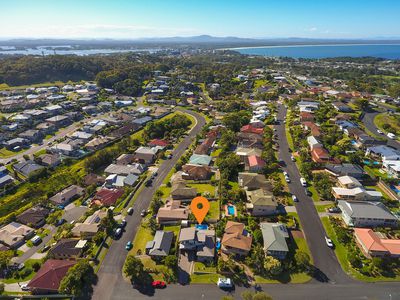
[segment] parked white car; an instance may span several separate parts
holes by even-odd
[[[332,241],[329,237],[325,236],[325,240],[328,247],[333,248],[333,242]]]
[[[300,178],[301,185],[304,187],[307,187],[307,183],[305,179],[306,178],[301,177],[303,178]]]
[[[384,133],[380,130],[378,130],[376,131],[380,134],[382,134]]]
[[[295,196],[297,195],[292,195],[292,198],[294,202],[298,202],[299,201],[297,197]]]
[[[231,279],[229,278],[218,278],[217,285],[220,288],[231,288],[233,287],[233,283]]]
[[[391,139],[395,139],[396,135],[395,137],[395,134],[391,133],[389,133],[388,132],[387,137]]]

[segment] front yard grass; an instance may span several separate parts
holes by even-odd
[[[137,255],[137,254],[140,249],[141,254],[145,254],[145,247],[147,242],[153,239],[153,236],[150,230],[145,224],[145,222],[142,222],[142,224],[139,229],[134,239],[133,243],[133,247],[128,254]]]
[[[219,277],[224,277],[220,275],[215,273],[216,274],[192,274],[190,277],[190,283],[195,284],[215,284],[216,286]]]
[[[4,147],[2,148],[0,148],[0,158],[7,158],[12,157],[25,151],[26,151],[26,149],[22,149],[19,151],[13,151],[9,150]]]
[[[311,197],[314,202],[316,202],[321,201],[320,197],[314,186],[315,185],[311,185],[307,188],[311,193],[312,194]]]
[[[41,264],[41,260],[39,259],[30,259],[24,262],[25,267],[21,270],[16,272],[21,276],[17,278],[14,277],[6,279],[2,279],[1,283],[2,282],[6,284],[9,284],[14,283],[27,281],[31,279],[35,276],[36,272],[33,270],[32,265],[37,262],[40,264]],[[29,269],[32,271],[28,274],[27,270]],[[22,276],[26,274],[28,275],[24,276]]]

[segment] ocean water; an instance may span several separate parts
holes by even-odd
[[[318,45],[286,46],[268,46],[264,47],[230,48],[243,54],[279,57],[306,58],[313,58],[317,59],[320,58],[343,57],[368,57],[366,56],[389,59],[400,59],[400,44],[380,44],[382,45],[375,44],[373,45]]]

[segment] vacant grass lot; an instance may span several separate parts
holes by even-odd
[[[377,127],[381,130],[386,133],[391,132],[397,135],[400,134],[400,119],[398,116],[385,113],[381,113],[383,114],[379,114],[374,118],[374,122]],[[392,130],[388,130],[384,128],[384,124],[388,124],[394,129]]]

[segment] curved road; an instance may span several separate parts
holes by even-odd
[[[392,147],[398,150],[400,150],[400,144],[398,141],[390,139],[385,135],[383,134],[379,134],[377,130],[378,130],[374,122],[374,118],[379,114],[383,112],[387,112],[388,110],[387,108],[380,106],[380,110],[378,110],[370,108],[368,110],[364,111],[364,114],[361,120],[366,128],[371,132],[376,135],[379,136],[387,141],[387,145]]]
[[[319,277],[306,284],[262,284],[259,288],[270,294],[275,299],[314,299],[318,300],[325,299],[358,300],[376,299],[391,300],[400,300],[400,283],[365,283],[352,280],[342,270],[333,251],[326,246],[324,239],[325,232],[311,198],[305,195],[304,190],[299,181],[300,176],[296,166],[290,159],[284,125],[277,125],[277,132],[279,136],[280,158],[286,162],[286,169],[293,182],[289,186],[290,190],[297,195],[300,201],[295,204],[316,266],[320,270]],[[165,289],[156,291],[151,295],[145,295],[133,288],[131,284],[123,280],[121,272],[126,255],[124,247],[127,241],[132,239],[140,223],[140,209],[148,207],[151,198],[156,189],[154,186],[143,190],[135,203],[135,213],[129,217],[126,231],[121,239],[113,242],[98,273],[99,280],[94,290],[93,299],[131,299],[190,300],[219,299],[227,294],[241,300],[240,294],[247,288],[237,287],[233,292],[227,292],[220,289],[215,285],[193,284],[184,286],[178,285],[170,285]],[[190,144],[194,137],[204,124],[204,119],[196,113],[188,112],[196,117],[198,124],[190,134],[178,147],[175,151],[173,160],[166,161],[160,168],[160,173],[154,185],[159,186],[167,174],[179,157]],[[278,113],[278,117],[281,121],[287,112],[281,104]]]

